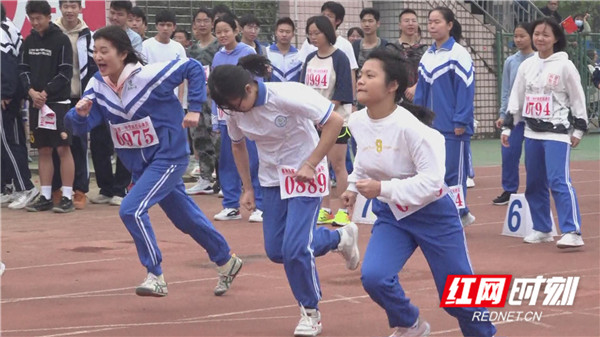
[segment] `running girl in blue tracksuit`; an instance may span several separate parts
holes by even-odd
[[[518,49],[516,53],[508,57],[504,63],[502,76],[501,103],[498,120],[496,122],[496,127],[501,128],[506,117],[506,111],[510,94],[520,65],[525,60],[534,55],[534,52],[528,23],[519,23],[514,30],[514,42]],[[504,205],[508,204],[511,194],[517,193],[519,185],[519,164],[523,146],[524,134],[524,121],[523,121],[514,126],[509,139],[510,147],[501,146],[502,166],[502,178],[501,182],[503,190],[502,194],[497,197],[492,201],[494,205]]]
[[[445,162],[444,137],[437,131],[427,126],[433,120],[432,111],[408,103],[396,104],[402,98],[407,86],[407,72],[400,60],[385,50],[373,51],[362,67],[357,86],[357,100],[367,108],[351,114],[349,126],[358,146],[354,169],[350,176],[348,189],[342,196],[347,207],[353,207],[358,192],[367,198],[373,198],[373,211],[377,217],[363,261],[361,273],[363,286],[372,299],[386,311],[390,327],[397,329],[391,336],[429,336],[430,325],[419,316],[419,309],[412,304],[399,283],[398,274],[415,250],[420,247],[431,269],[438,292],[441,299],[448,275],[473,275],[463,229],[454,203],[444,182]],[[457,318],[464,336],[493,336],[496,331],[493,323],[473,320],[474,314],[487,312],[486,308],[444,308],[448,313]]]
[[[336,231],[323,227],[315,227],[322,197],[328,193],[328,172],[326,155],[336,141],[344,119],[334,111],[334,104],[314,90],[302,84],[293,82],[279,83],[265,83],[255,80],[256,76],[265,77],[269,61],[263,56],[251,55],[240,59],[240,66],[227,65],[216,67],[209,78],[209,89],[215,104],[233,110],[226,118],[234,156],[244,187],[241,203],[246,209],[252,209],[255,203],[246,144],[246,137],[256,142],[260,159],[260,183],[263,189],[264,202],[270,206],[264,210],[263,225],[265,248],[268,257],[274,262],[283,264],[292,291],[301,308],[301,318],[294,332],[294,336],[315,336],[321,332],[321,318],[318,309],[321,293],[315,258],[336,249],[345,257],[347,269],[356,269],[359,263],[358,238],[358,227],[352,223]],[[319,126],[322,131],[320,139],[314,125]]]
[[[587,128],[587,117],[586,100],[579,73],[564,51],[567,42],[563,30],[554,20],[545,17],[534,22],[531,29],[537,53],[522,63],[518,70],[507,107],[507,117],[501,140],[503,146],[510,146],[511,128],[521,120],[525,120],[525,152],[526,182],[525,197],[530,207],[534,231],[524,238],[524,242],[533,244],[554,241],[551,231],[550,204],[549,188],[552,193],[558,215],[558,223],[563,236],[557,243],[557,248],[576,248],[584,245],[581,233],[581,217],[575,190],[571,183],[569,168],[570,149],[577,146]]]
[[[225,120],[226,113],[216,105],[213,100],[212,106],[213,120],[213,127],[221,133],[221,142],[218,169],[218,176],[224,198],[222,204],[224,209],[214,216],[214,220],[230,220],[241,219],[239,200],[242,192],[242,182],[238,173],[231,150],[231,141]],[[241,57],[256,53],[253,48],[243,43],[238,43],[235,38],[236,32],[236,21],[232,16],[226,15],[216,19],[214,25],[215,34],[222,48],[215,54],[212,65],[213,69],[218,66],[226,64],[236,65]],[[249,222],[262,222],[262,195],[258,177],[258,157],[255,143],[251,141],[246,142],[250,158],[250,163],[253,186],[255,192],[256,208],[250,216]]]
[[[437,7],[430,11],[428,28],[431,35],[435,41],[423,56],[419,65],[419,77],[414,99],[414,103],[428,108],[436,113],[433,123],[433,128],[439,131],[445,137],[446,157],[446,168],[445,183],[452,188],[456,196],[463,226],[468,226],[474,222],[475,218],[469,211],[466,200],[467,196],[466,182],[469,168],[470,139],[473,134],[475,81],[473,63],[468,51],[458,43],[461,38],[461,28],[452,11],[446,7]]]
[[[143,66],[126,33],[118,26],[108,26],[95,32],[94,58],[99,70],[90,81],[81,99],[74,108],[69,111],[66,119],[75,133],[83,135],[102,123],[108,124],[118,156],[137,182],[124,199],[120,207],[120,216],[134,240],[141,263],[146,267],[148,274],[142,284],[136,288],[136,294],[143,296],[167,296],[167,285],[164,280],[161,264],[162,258],[148,215],[149,208],[158,203],[176,227],[190,236],[207,251],[210,258],[218,267],[219,281],[214,291],[215,295],[222,295],[227,291],[242,265],[242,260],[230,254],[230,248],[222,235],[217,231],[190,197],[185,192],[182,176],[188,166],[189,152],[185,128],[197,124],[202,105],[206,98],[204,71],[200,63],[192,59],[178,59],[170,62]],[[188,97],[190,113],[184,116],[184,112],[173,90],[186,79],[189,83]]]

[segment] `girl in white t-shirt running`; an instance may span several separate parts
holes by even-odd
[[[222,109],[231,111],[226,117],[228,132],[232,142],[232,151],[244,188],[240,204],[249,210],[255,209],[254,193],[251,181],[248,152],[245,144],[246,137],[256,143],[260,163],[259,178],[265,207],[263,215],[263,230],[266,254],[274,262],[283,264],[291,289],[301,308],[301,318],[295,330],[295,336],[316,336],[322,330],[318,303],[321,298],[320,286],[314,258],[335,250],[341,252],[346,261],[346,267],[352,271],[359,265],[358,230],[356,224],[350,224],[336,231],[323,227],[315,227],[322,197],[328,194],[329,175],[325,156],[335,143],[343,122],[342,117],[334,111],[334,104],[309,87],[297,82],[275,82],[263,83],[255,80],[255,76],[263,77],[270,65],[267,58],[257,55],[249,55],[239,60],[238,66],[225,65],[214,68],[208,83],[213,101]],[[316,133],[315,124],[321,128],[321,137]]]

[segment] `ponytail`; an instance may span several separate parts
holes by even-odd
[[[462,34],[462,29],[461,24],[457,21],[459,20],[454,19],[453,22],[453,26],[450,32],[450,36],[452,36],[456,42],[460,42],[460,39],[461,41],[463,37]]]
[[[416,105],[409,102],[405,99],[402,99],[399,103],[399,105],[406,109],[413,114],[416,118],[427,126],[431,126],[435,117],[435,113],[429,109],[423,106]]]
[[[238,62],[238,66],[240,66],[248,71],[253,75],[259,77],[266,77],[269,73],[269,68],[271,67],[271,63],[269,59],[261,55],[255,54],[251,54],[246,56],[239,59]]]

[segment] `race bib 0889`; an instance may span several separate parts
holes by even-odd
[[[329,194],[329,175],[328,168],[321,162],[316,168],[315,178],[309,182],[299,182],[295,179],[296,169],[290,166],[283,165],[277,166],[278,175],[279,177],[281,200],[299,196],[314,197],[321,197]]]

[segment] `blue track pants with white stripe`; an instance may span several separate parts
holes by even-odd
[[[551,232],[550,205],[549,188],[552,193],[558,215],[559,226],[562,233],[574,232],[581,233],[581,218],[575,190],[571,183],[569,170],[570,144],[564,142],[549,140],[541,140],[525,138],[525,150],[526,184],[525,196],[530,208],[534,229],[541,232],[547,233]]]
[[[470,144],[470,140],[462,140],[445,137],[446,155],[445,168],[446,166],[445,183],[449,186],[462,185],[465,207],[459,211],[461,216],[468,214],[469,212],[467,198],[467,189],[466,182],[469,170]]]
[[[377,217],[364,257],[361,271],[363,287],[372,299],[386,311],[390,327],[411,327],[419,316],[419,309],[411,303],[400,284],[398,275],[417,247],[421,248],[433,275],[439,297],[441,298],[448,275],[473,275],[463,230],[455,204],[448,195],[402,219],[396,220],[388,205],[376,199],[373,200],[373,211]],[[457,318],[462,332],[466,336],[494,336],[496,329],[492,323],[472,320],[475,312],[487,312],[486,308],[475,308],[457,307],[455,308],[444,308],[449,314]]]
[[[321,297],[320,284],[316,267],[315,258],[326,254],[337,247],[340,241],[339,231],[329,229],[325,227],[317,227],[316,223],[322,198],[314,197],[297,197],[281,200],[279,187],[262,187],[263,202],[270,207],[265,207],[263,215],[263,231],[266,254],[271,261],[283,264],[292,291],[299,304],[307,308],[318,308],[318,303]]]
[[[208,252],[210,260],[220,266],[228,262],[230,258],[230,249],[224,237],[218,232],[196,204],[185,192],[182,176],[187,168],[187,163],[174,164],[166,161],[154,161],[141,173],[133,173],[135,185],[125,197],[120,207],[120,216],[134,240],[141,263],[146,267],[148,271],[156,275],[162,274],[161,264],[162,258],[148,214],[149,208],[158,203],[168,217],[178,229],[189,235]]]

